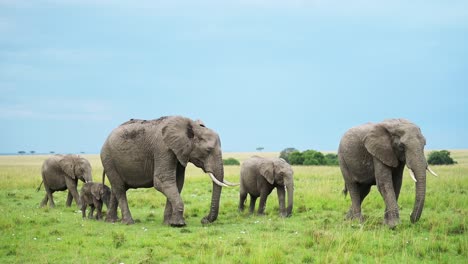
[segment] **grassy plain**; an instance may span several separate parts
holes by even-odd
[[[468,257],[467,219],[468,209],[468,151],[452,151],[452,157],[459,163],[451,166],[433,166],[439,177],[428,176],[426,204],[421,220],[415,224],[411,224],[409,218],[414,199],[414,186],[406,171],[399,203],[402,223],[393,231],[382,224],[384,205],[378,190],[374,187],[362,206],[367,220],[362,224],[343,220],[351,200],[342,196],[343,181],[338,167],[314,166],[295,166],[295,200],[293,216],[287,219],[279,218],[276,191],[271,194],[267,204],[267,215],[263,217],[238,213],[238,187],[223,189],[219,217],[215,223],[204,227],[200,222],[201,218],[208,213],[211,194],[211,183],[209,177],[196,167],[189,165],[186,174],[186,181],[182,195],[185,205],[186,228],[172,228],[161,224],[165,201],[164,196],[153,189],[130,190],[128,194],[129,204],[136,224],[130,226],[83,219],[77,207],[65,208],[66,192],[54,193],[56,208],[38,208],[39,204],[45,193],[44,189],[35,191],[41,181],[40,168],[45,156],[0,156],[0,263],[247,263],[412,263],[416,262],[433,263],[467,263]],[[101,181],[102,169],[98,155],[84,155],[92,162],[94,181]],[[225,166],[225,174],[228,181],[235,182],[239,181],[239,166]],[[242,161],[252,153],[225,153],[224,158],[234,157]],[[263,156],[277,156],[279,153],[256,153]]]

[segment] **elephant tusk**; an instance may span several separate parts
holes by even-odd
[[[226,180],[223,180],[223,184],[224,183],[229,186],[238,186],[241,184],[239,183],[232,183]]]
[[[410,168],[408,168],[409,170],[410,175],[414,182],[418,182],[417,181],[415,177],[415,175],[412,169]]]
[[[228,185],[224,183],[219,181],[219,180],[216,179],[212,173],[208,173],[210,176],[213,182],[222,187],[228,187]]]
[[[427,169],[430,173],[437,177],[439,176],[428,166]]]

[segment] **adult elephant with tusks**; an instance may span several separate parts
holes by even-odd
[[[361,213],[361,203],[368,194],[372,185],[376,185],[384,200],[386,205],[384,217],[385,222],[390,228],[394,228],[399,222],[399,210],[397,202],[400,192],[404,167],[407,166],[411,177],[415,183],[415,198],[414,207],[410,219],[413,224],[420,219],[424,205],[426,188],[426,170],[437,176],[428,166],[424,153],[424,148],[426,141],[418,126],[405,119],[391,119],[378,123],[369,123],[349,129],[342,138],[339,147],[338,153],[340,166],[345,183],[344,194],[349,191],[352,202],[351,206],[346,217],[363,220]]]
[[[184,183],[186,166],[189,161],[209,175],[213,182],[210,213],[201,220],[203,224],[211,223],[217,219],[222,187],[235,185],[224,180],[224,173],[220,138],[217,133],[206,127],[200,120],[196,121],[180,116],[168,116],[153,120],[146,120],[132,119],[113,130],[103,145],[101,152],[101,158],[104,168],[111,185],[111,197],[106,220],[112,222],[117,221],[117,206],[121,207],[122,223],[129,224],[134,224],[128,205],[126,191],[131,188],[148,188],[152,187],[164,194],[167,198],[164,214],[164,223],[180,227],[186,224],[183,216],[184,204],[180,196]]]

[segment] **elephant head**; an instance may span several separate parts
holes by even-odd
[[[260,164],[259,169],[260,174],[272,185],[276,185],[280,188],[285,188],[287,192],[288,204],[285,212],[281,212],[283,216],[291,216],[293,207],[294,184],[293,179],[293,171],[290,165],[283,159],[266,159]],[[283,199],[282,203],[283,205],[285,201]]]
[[[91,193],[95,199],[96,198],[98,200],[102,200],[102,201],[106,206],[107,208],[109,205],[109,203],[111,192],[110,188],[104,184],[96,183],[91,187]]]
[[[65,155],[59,162],[61,168],[68,176],[74,180],[78,179],[84,182],[92,182],[92,170],[89,161],[83,158],[78,155]]]
[[[180,117],[171,119],[162,130],[163,140],[167,147],[174,153],[181,165],[185,167],[189,161],[204,171],[209,174],[213,182],[213,187],[210,211],[209,215],[202,219],[202,223],[206,224],[215,221],[218,215],[221,191],[222,186],[226,186],[235,185],[224,180],[224,171],[220,138],[217,133],[207,127],[200,121],[194,121],[187,118]]]
[[[407,166],[416,185],[416,192],[414,206],[411,216],[411,221],[414,223],[418,221],[421,215],[424,206],[426,187],[426,170],[432,172],[429,168],[424,153],[424,148],[426,141],[419,127],[407,120],[401,119],[390,119],[377,124],[369,131],[364,139],[364,145],[368,152],[387,166],[395,168],[401,162]]]

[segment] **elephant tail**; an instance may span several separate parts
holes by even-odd
[[[43,182],[42,180],[36,191],[38,192],[40,189],[43,183]]]
[[[102,184],[105,185],[105,170],[103,170],[102,179]]]
[[[342,192],[345,197],[346,198],[348,191],[347,186],[346,188],[346,184],[345,183],[344,190],[343,188]]]

